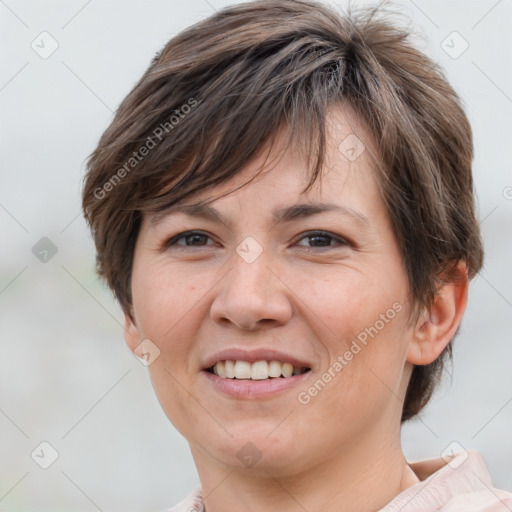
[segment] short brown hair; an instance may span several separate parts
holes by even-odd
[[[134,249],[144,211],[157,212],[195,193],[212,188],[234,177],[276,134],[283,122],[289,129],[289,144],[303,137],[314,165],[308,189],[314,184],[324,164],[326,117],[331,106],[346,104],[365,122],[376,143],[381,193],[392,222],[410,284],[412,303],[421,308],[430,306],[442,277],[459,261],[465,261],[470,279],[482,268],[483,252],[479,228],[475,215],[471,167],[473,156],[472,130],[459,98],[437,65],[410,42],[411,30],[402,28],[386,19],[388,5],[351,9],[342,14],[320,2],[301,0],[258,0],[228,7],[174,36],[152,60],[150,66],[119,107],[114,118],[88,160],[83,193],[83,212],[93,234],[97,252],[97,271],[111,289],[126,314],[132,315],[131,275]],[[451,343],[433,364],[414,367],[403,409],[402,422],[416,415],[430,398],[447,354],[451,356]]]

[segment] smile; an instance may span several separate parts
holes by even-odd
[[[277,365],[266,361],[258,361],[251,364],[245,361],[238,361],[226,360],[219,363],[199,373],[207,379],[207,385],[226,397],[232,399],[255,400],[271,399],[286,391],[300,386],[301,389],[306,387],[305,380],[309,378],[311,372],[310,368],[306,368],[297,373],[293,372],[294,367],[286,363],[278,363],[281,368],[280,376],[272,377],[277,374]],[[217,372],[222,369],[222,363],[224,363],[224,373],[233,372],[234,377],[223,377],[214,373],[215,366]],[[254,379],[252,375],[254,366],[258,378]],[[265,371],[272,374],[264,377]],[[249,378],[249,369],[252,374]],[[226,372],[226,361],[228,370]]]
[[[241,379],[252,380],[265,380],[277,378],[288,378],[308,372],[311,368],[293,366],[291,363],[274,360],[270,361],[261,360],[252,363],[247,361],[239,360],[223,360],[210,367],[207,371],[216,375],[222,378],[243,380]]]

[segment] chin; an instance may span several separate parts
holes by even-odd
[[[296,442],[302,438],[298,433],[294,433],[279,423],[284,419],[280,417],[278,421],[273,421],[259,419],[256,424],[253,419],[236,424],[230,423],[228,428],[229,434],[213,421],[214,425],[210,424],[210,429],[206,430],[203,426],[194,433],[201,438],[196,441],[185,435],[191,444],[197,444],[213,458],[223,465],[240,469],[255,470],[265,470],[277,474],[284,472],[289,473],[290,467],[297,468],[299,464],[304,464],[304,454],[300,453],[300,448],[304,446],[304,442]]]

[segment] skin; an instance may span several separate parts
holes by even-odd
[[[458,267],[465,284],[443,286],[430,310],[421,313],[416,323],[410,323],[410,288],[397,243],[366,152],[351,163],[339,152],[338,143],[354,131],[369,149],[371,139],[347,109],[337,108],[330,113],[326,169],[308,195],[300,195],[307,184],[308,170],[298,151],[286,150],[274,166],[247,185],[211,203],[231,224],[174,213],[153,226],[145,213],[135,249],[132,280],[133,318],[126,314],[125,339],[131,350],[140,355],[140,340],[149,339],[160,349],[160,355],[148,368],[160,404],[171,422],[188,440],[199,475],[208,512],[231,510],[304,511],[377,510],[419,480],[405,460],[400,443],[400,415],[413,364],[427,364],[435,360],[456,332],[467,302],[467,274],[463,262]],[[266,399],[253,400],[228,398],[215,390],[200,370],[205,357],[225,347],[277,348],[312,363],[305,383]],[[299,403],[298,392],[308,390],[349,348],[354,339],[397,303],[403,307],[307,404]],[[269,213],[275,208],[306,201],[332,203],[353,209],[368,220],[365,228],[354,217],[336,212],[326,212],[277,224]],[[186,205],[228,192],[250,179],[264,162],[264,152],[248,164],[232,181],[185,200]],[[235,250],[247,236],[253,237],[264,250],[254,262],[248,264]],[[261,458],[256,464],[246,467],[236,455],[250,441]],[[168,240],[188,230],[199,230],[208,236],[180,238],[175,245],[165,245]],[[329,233],[315,239],[315,229]]]

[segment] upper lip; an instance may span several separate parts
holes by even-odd
[[[202,371],[210,368],[220,361],[231,360],[235,360],[246,361],[251,363],[264,360],[269,361],[278,361],[284,363],[288,362],[294,366],[300,368],[304,367],[311,368],[311,363],[307,362],[289,354],[272,349],[263,348],[250,350],[239,348],[231,348],[221,350],[207,357],[203,362]]]

